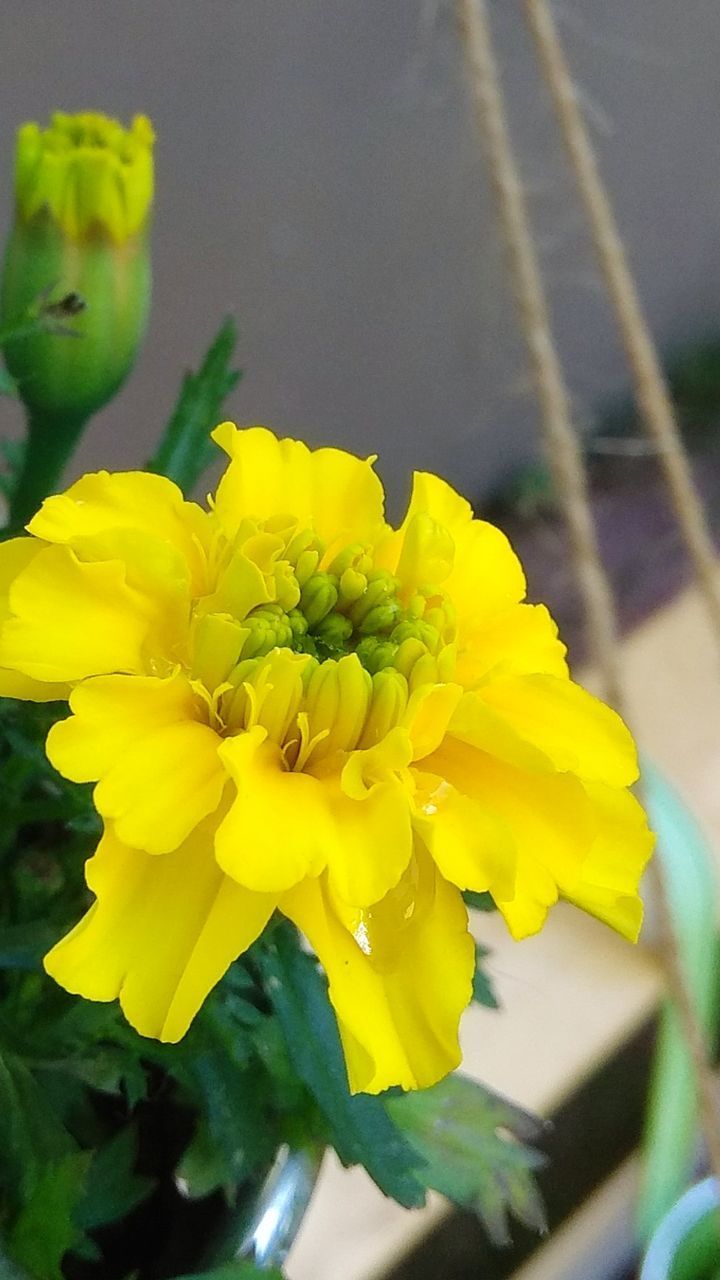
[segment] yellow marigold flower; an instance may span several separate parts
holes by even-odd
[[[257,937],[276,908],[300,926],[326,969],[353,1090],[427,1087],[459,1063],[458,1022],[470,996],[475,953],[460,889],[490,891],[517,939],[537,931],[558,896],[571,900],[634,940],[642,918],[637,884],[653,844],[640,807],[627,789],[638,775],[633,742],[618,716],[571,681],[555,627],[545,607],[524,604],[524,574],[506,539],[438,477],[418,474],[406,519],[395,531],[384,522],[383,493],[371,461],[224,423],[213,435],[231,459],[208,512],[188,501],[166,478],[142,473],[88,475],[45,504],[29,525],[30,537],[0,545],[0,693],[29,698],[68,696],[72,715],[52,728],[47,745],[50,760],[68,779],[96,782],[95,801],[106,831],[86,873],[97,900],[85,918],[46,957],[46,968],[66,989],[100,1001],[119,997],[127,1018],[142,1034],[176,1042],[232,960]]]

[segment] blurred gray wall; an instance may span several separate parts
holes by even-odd
[[[134,465],[143,460],[171,405],[181,370],[197,361],[225,311],[239,317],[244,378],[230,407],[238,421],[263,421],[316,442],[338,442],[362,453],[377,451],[394,494],[404,489],[410,467],[436,468],[477,498],[536,451],[536,415],[508,296],[501,250],[470,113],[450,3],[438,0],[7,0],[0,8],[0,212],[8,217],[14,127],[27,118],[45,119],[52,109],[101,109],[125,118],[144,109],[156,125],[158,186],[154,239],[155,293],[149,338],[132,382],[95,422],[81,452],[81,465]],[[716,0],[566,0],[556,8],[655,332],[663,347],[720,328],[720,8]],[[523,25],[519,3],[495,0],[493,10],[516,131],[579,421],[587,424],[603,398],[626,383],[625,371]],[[17,411],[0,404],[0,429],[17,429]]]

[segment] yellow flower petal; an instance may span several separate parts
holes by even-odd
[[[10,587],[19,573],[26,569],[42,548],[42,544],[26,537],[0,542],[0,631],[10,617],[9,598]],[[67,696],[68,689],[66,683],[50,683],[39,681],[17,671],[0,666],[0,697],[10,697],[41,702],[58,700]]]
[[[344,901],[359,907],[368,906],[377,901],[396,885],[409,863],[413,852],[413,840],[409,799],[406,789],[396,782],[373,783],[360,799],[348,797],[341,788],[339,780],[325,777],[322,781],[334,829],[328,840],[327,855],[328,875],[332,891]]]
[[[377,1093],[393,1085],[408,1089],[429,1087],[459,1064],[458,1028],[461,1015],[470,999],[475,958],[474,945],[467,928],[467,913],[459,891],[444,881],[422,852],[414,865],[414,878],[410,875],[379,904],[365,912],[348,913],[333,900],[324,879],[304,881],[282,899],[281,908],[305,933],[328,974],[330,997],[336,1011],[352,1092]]]
[[[462,688],[456,684],[422,685],[411,694],[402,722],[407,728],[413,748],[413,760],[419,760],[435,751],[442,741],[463,694]]]
[[[631,785],[638,776],[637,757],[633,739],[618,714],[572,681],[542,674],[491,681],[478,692],[483,703],[517,734],[520,739],[545,754],[559,771],[571,771],[587,779],[619,786]]]
[[[145,665],[144,643],[153,618],[148,602],[126,585],[124,567],[119,561],[99,564],[81,563],[69,547],[45,546],[11,584],[9,594],[10,617],[0,632],[0,666],[12,667],[38,680],[61,682],[109,672],[144,672]]]
[[[27,527],[30,533],[49,542],[71,546],[77,550],[103,534],[121,531],[143,533],[163,542],[177,551],[191,569],[195,589],[199,594],[205,583],[205,559],[202,548],[211,538],[211,517],[194,503],[185,500],[180,489],[166,477],[142,472],[110,473],[102,471],[84,476],[62,494],[49,497]]]
[[[325,864],[327,848],[334,835],[322,784],[309,775],[285,770],[280,748],[266,739],[266,730],[258,726],[225,741],[219,747],[219,755],[236,788],[236,798],[218,829],[215,842],[216,857],[221,868],[246,888],[265,893],[284,891],[304,877],[318,875]]]
[[[542,673],[562,678],[568,675],[565,646],[559,639],[556,625],[544,605],[516,604],[505,610],[477,620],[474,626],[470,624],[461,629],[454,678],[467,689],[472,689],[491,678]]]
[[[379,550],[379,560],[383,567],[399,571],[406,545],[413,537],[412,528],[420,515],[433,522],[433,527],[446,529],[454,546],[454,557],[441,586],[453,602],[461,632],[466,619],[487,618],[510,607],[525,598],[526,584],[521,565],[504,534],[490,523],[473,519],[471,505],[440,478],[427,473],[415,473],[412,496],[403,525],[386,539]]]
[[[475,626],[479,618],[489,618],[510,608],[524,599],[526,591],[525,577],[520,563],[505,535],[489,522],[474,520],[463,528],[454,530],[455,556],[453,571],[442,586],[456,606],[460,644],[467,625]]]
[[[438,752],[424,762],[427,769],[444,777],[458,791],[476,801],[488,815],[500,821],[510,832],[516,851],[514,894],[506,899],[497,892],[496,902],[516,938],[539,930],[550,907],[557,900],[561,884],[576,883],[583,860],[587,856],[596,833],[595,819],[587,793],[579,780],[571,775],[529,773],[511,766],[451,739],[446,739]]]
[[[501,898],[511,898],[515,891],[516,852],[514,839],[505,821],[472,798],[459,792],[443,778],[414,770],[418,790],[413,818],[413,828],[431,854],[443,877],[462,890],[469,889],[479,892],[489,891]]]
[[[363,461],[346,452],[335,449],[309,450],[304,443],[289,439],[279,439],[265,427],[238,428],[226,421],[213,432],[213,438],[232,460],[216,493],[215,511],[228,537],[234,536],[243,518],[266,519],[276,516],[292,514],[300,525],[310,525],[326,544],[330,555],[336,545],[373,539],[383,526],[383,490],[370,461]]]
[[[95,805],[102,817],[114,820],[119,840],[153,854],[165,854],[176,848],[205,817],[217,809],[227,777],[217,754],[220,740],[213,730],[197,720],[198,712],[189,682],[178,674],[169,679],[125,676],[98,677],[81,684],[70,697],[73,716],[53,726],[48,737],[47,752],[52,764],[65,776],[75,781],[99,781],[94,793]]]
[[[84,918],[45,958],[46,971],[67,990],[93,1000],[110,1001],[119,996],[124,1015],[140,1034],[171,1042],[181,1039],[206,997],[231,964],[260,934],[275,907],[275,899],[244,890],[218,870],[212,851],[212,828],[205,824],[176,852],[160,859],[124,846],[109,829],[87,867],[88,882],[98,899]]]
[[[643,919],[643,904],[638,892],[640,879],[653,850],[654,838],[648,827],[643,808],[630,792],[588,783],[585,787],[597,826],[597,832],[575,882],[561,883],[562,895],[611,926],[631,941],[637,941]]]

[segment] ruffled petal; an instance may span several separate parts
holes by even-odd
[[[454,677],[465,689],[473,689],[490,679],[531,674],[546,674],[562,678],[567,677],[566,648],[559,638],[557,626],[544,605],[515,604],[508,609],[477,621],[476,625],[463,627],[458,640],[457,657]]]
[[[144,673],[146,662],[144,644],[155,613],[142,596],[127,586],[124,567],[120,562],[82,563],[68,547],[44,545],[12,582],[9,591],[9,617],[0,631],[0,666],[10,667],[41,681],[63,682],[111,672]]]
[[[453,683],[419,686],[411,695],[401,723],[407,728],[413,749],[413,760],[420,760],[429,755],[438,748],[446,733],[463,695],[462,687]]]
[[[649,829],[643,809],[631,793],[595,784],[586,784],[585,789],[591,804],[597,828],[595,837],[574,881],[560,884],[562,895],[612,927],[631,941],[637,941],[643,918],[643,905],[638,888],[643,871],[652,854],[655,838]]]
[[[167,679],[125,676],[96,677],[81,684],[70,697],[71,717],[53,726],[48,737],[47,752],[52,764],[66,777],[79,782],[99,780],[93,795],[100,816],[114,820],[118,838],[128,845],[155,854],[165,854],[176,848],[205,817],[217,809],[227,777],[218,755],[219,738],[208,725],[198,722],[198,710],[188,680],[178,673]]]
[[[475,959],[474,944],[467,928],[467,913],[459,891],[444,881],[424,852],[420,850],[411,871],[382,901],[366,911],[353,911],[332,897],[325,878],[304,882],[284,897],[279,907],[302,929],[323,964],[329,980],[329,994],[337,1015],[352,1092],[376,1093],[395,1085],[406,1089],[428,1087],[454,1069],[461,1059],[458,1036],[460,1016],[470,1000]]]
[[[580,781],[571,775],[530,773],[513,767],[451,739],[446,739],[441,749],[425,762],[425,767],[448,780],[456,790],[477,802],[487,814],[499,820],[510,831],[515,847],[514,892],[506,898],[497,890],[496,901],[514,937],[519,938],[537,931],[543,925],[549,907],[557,901],[561,885],[575,883],[596,834],[596,824],[588,794]]]
[[[516,856],[515,841],[505,821],[472,798],[459,792],[443,778],[414,770],[417,789],[412,827],[430,853],[443,877],[462,890],[489,891],[499,898],[511,898],[515,890]]]
[[[267,740],[266,729],[256,726],[248,731],[227,739],[220,745],[219,755],[236,788],[236,797],[218,829],[215,842],[216,857],[221,868],[240,884],[255,891],[268,893],[286,890],[304,877],[318,875],[325,865],[327,849],[334,835],[323,786],[318,780],[306,774],[286,770],[279,746]]]
[[[505,535],[492,524],[474,519],[470,504],[440,478],[428,473],[415,473],[411,500],[403,525],[385,540],[378,553],[380,563],[396,573],[417,563],[418,555],[412,546],[424,547],[426,563],[431,563],[429,552],[433,550],[438,564],[442,542],[441,530],[448,536],[453,553],[443,574],[429,579],[440,583],[456,607],[460,636],[466,623],[488,618],[507,609],[525,598],[526,584],[522,568]],[[430,530],[434,530],[434,540],[430,539]]]
[[[393,782],[374,783],[361,799],[348,797],[342,790],[338,779],[324,778],[323,784],[334,829],[327,847],[328,875],[332,891],[345,901],[364,907],[376,902],[398,883],[412,856],[413,842],[409,797],[403,786]]]
[[[532,675],[491,681],[477,693],[485,706],[496,715],[524,742],[543,753],[558,771],[569,771],[589,780],[603,782],[613,786],[629,786],[638,778],[636,749],[629,731],[617,713],[572,681],[547,675]]]
[[[83,476],[62,494],[49,497],[28,526],[30,533],[48,542],[72,546],[85,559],[109,558],[92,552],[102,545],[103,535],[120,533],[145,535],[175,550],[186,563],[192,576],[194,594],[201,594],[205,580],[205,557],[203,551],[211,536],[211,517],[195,504],[185,500],[180,489],[166,477],[143,472],[110,473],[103,471]]]
[[[228,537],[234,537],[243,518],[262,520],[291,513],[299,524],[312,527],[326,544],[329,552],[352,541],[372,541],[384,527],[382,485],[372,469],[372,460],[364,461],[344,451],[329,448],[312,451],[302,442],[277,438],[270,430],[259,426],[239,429],[227,421],[213,431],[213,438],[230,457],[231,462],[219,485],[215,501],[215,512]]]
[[[82,921],[45,956],[45,969],[64,989],[92,1000],[110,1001],[118,997],[125,1016],[140,1034],[170,1042],[180,1041],[205,999],[233,961],[259,936],[276,905],[274,898],[245,891],[219,870],[212,852],[212,828],[205,824],[175,853],[158,859],[124,845],[107,829],[95,855],[87,865],[87,880],[97,899]]]
[[[0,631],[10,617],[9,592],[12,584],[19,573],[26,569],[42,548],[42,544],[29,538],[17,538],[0,543]],[[58,700],[67,697],[68,687],[65,683],[50,683],[36,680],[20,672],[0,666],[0,697],[10,697],[41,702]]]

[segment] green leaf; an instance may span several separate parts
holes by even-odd
[[[41,962],[43,956],[57,939],[57,931],[40,920],[23,924],[0,927],[0,970],[38,971],[42,968]]]
[[[60,1121],[34,1077],[24,1064],[12,1054],[5,1053],[0,1056],[0,1149],[3,1154],[0,1163],[0,1182],[10,1203],[17,1203],[21,1194],[31,1192],[42,1177],[48,1165],[76,1153],[76,1144]]]
[[[123,1218],[149,1195],[156,1185],[154,1179],[135,1172],[138,1149],[138,1137],[134,1126],[130,1125],[120,1131],[93,1155],[83,1197],[77,1207],[75,1218],[77,1224],[85,1230],[92,1230]]]
[[[476,966],[473,978],[473,1000],[485,1007],[497,1010],[500,1006],[494,990],[491,979],[482,966],[482,961],[490,954],[489,950],[478,943],[476,949]]]
[[[422,1174],[428,1187],[440,1192],[457,1205],[478,1211],[494,1244],[509,1244],[508,1216],[512,1215],[532,1229],[542,1232],[546,1229],[543,1209],[532,1171],[544,1163],[544,1156],[522,1144],[538,1137],[542,1127],[541,1122],[468,1078],[454,1074],[430,1089],[387,1098],[386,1105],[392,1117],[427,1162]]]
[[[202,473],[213,460],[214,449],[208,433],[221,420],[223,403],[241,377],[240,371],[232,368],[231,363],[237,340],[237,332],[234,319],[227,317],[208,351],[198,372],[185,374],[178,400],[158,447],[148,464],[148,470],[165,475],[176,483],[186,494],[191,491]]]
[[[45,1166],[32,1192],[17,1217],[8,1237],[9,1251],[14,1260],[36,1280],[63,1280],[61,1265],[63,1257],[82,1236],[75,1219],[75,1211],[83,1192],[89,1161],[87,1153],[76,1153]]]
[[[260,1269],[251,1263],[232,1261],[199,1273],[194,1273],[177,1277],[176,1280],[283,1280],[282,1272],[274,1268],[270,1269]]]
[[[253,1055],[251,1042],[218,998],[207,1005],[187,1041],[184,1076],[202,1118],[200,1129],[181,1164],[179,1172],[187,1181],[193,1195],[201,1195],[199,1187],[215,1174],[215,1185],[237,1184],[263,1165],[269,1165],[281,1140],[276,1117],[268,1106],[268,1078]]]
[[[397,1129],[379,1098],[350,1094],[337,1025],[328,997],[326,982],[313,959],[300,949],[297,932],[287,924],[275,928],[270,938],[253,952],[265,980],[265,988],[279,1019],[295,1069],[312,1094],[327,1124],[330,1140],[344,1165],[361,1164],[384,1193],[406,1207],[420,1207],[425,1201],[424,1187],[417,1174],[423,1160]]]

